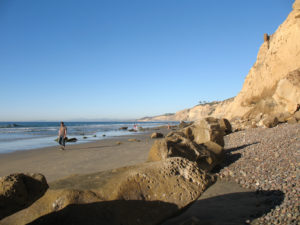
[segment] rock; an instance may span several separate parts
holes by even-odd
[[[207,142],[203,144],[210,152],[213,152],[217,159],[220,161],[223,159],[224,155],[224,151],[223,147],[222,147],[216,143],[211,141]]]
[[[202,169],[209,171],[217,164],[222,160],[223,156],[223,148],[217,144],[212,142],[207,142],[204,144],[198,144],[186,138],[179,133],[173,133],[165,138],[161,140],[156,140],[152,146],[149,152],[148,157],[148,161],[158,161],[165,160],[172,157],[182,157],[191,161],[197,162],[198,166]]]
[[[220,128],[224,130],[225,134],[229,134],[232,133],[232,127],[230,123],[227,119],[223,118],[219,120],[219,122]]]
[[[294,116],[294,117],[298,122],[300,119],[300,111],[296,111],[293,116]]]
[[[89,137],[84,136],[83,139],[87,139]]]
[[[263,121],[264,126],[268,128],[271,128],[277,126],[279,122],[277,117],[273,116],[270,116],[266,117]]]
[[[25,174],[19,173],[17,174],[12,174],[8,176],[2,177],[0,179],[0,220],[5,217],[27,207],[30,205],[44,194],[48,188],[48,185],[44,176],[40,174]]]
[[[298,10],[300,10],[300,1],[299,0],[295,0],[294,4],[293,5],[293,9]]]
[[[215,118],[211,117],[207,117],[207,118],[199,120],[195,122],[190,126],[183,129],[185,136],[186,137],[191,140],[197,143],[197,144],[201,144],[210,141],[214,142],[222,146],[223,148],[224,144],[224,138],[223,138],[225,133],[223,129],[220,127],[219,120]]]
[[[66,142],[77,142],[77,138],[69,138],[71,139],[68,138],[67,137]]]
[[[120,127],[119,130],[127,130],[129,128],[127,127]]]
[[[183,121],[182,120],[178,126],[178,128],[182,129],[183,128],[187,127],[187,126],[191,125],[191,123],[187,123]]]
[[[138,131],[141,131],[142,132],[146,130],[142,127],[138,127]]]
[[[136,132],[138,131],[134,129],[130,129],[127,131],[132,132]]]
[[[289,118],[287,122],[290,124],[296,124],[297,122],[296,118],[295,117],[291,117],[290,120]]]
[[[278,108],[277,110],[283,111],[283,110],[288,112],[291,113],[295,112],[297,109],[297,105],[299,104],[300,94],[300,67],[298,67],[298,69],[292,71],[288,73],[287,73],[286,77],[282,78],[277,84],[275,92],[272,97],[280,107],[276,107]]]
[[[151,139],[158,138],[162,138],[165,136],[163,134],[158,132],[155,132],[151,134]]]
[[[77,142],[77,138],[70,138],[70,140],[67,136],[65,139],[65,142]],[[56,138],[54,141],[58,142],[59,140],[59,138]]]
[[[287,122],[288,119],[291,118],[291,114],[288,112],[284,112],[282,113],[278,113],[275,115],[278,119],[279,124],[280,123],[284,123]]]
[[[136,139],[128,139],[129,142],[140,142],[140,140]]]
[[[199,168],[196,163],[190,161],[182,158],[171,158],[164,161],[145,163],[138,165],[116,169],[112,171],[107,171],[85,175],[75,175],[51,184],[52,189],[48,191],[43,197],[28,208],[4,219],[3,223],[8,224],[26,224],[32,222],[32,224],[41,224],[45,225],[52,224],[111,224],[150,225],[159,224],[167,218],[177,213],[181,209],[185,207],[198,198],[201,193],[213,182],[213,178]]]

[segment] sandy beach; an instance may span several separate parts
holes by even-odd
[[[140,134],[138,134],[116,137],[88,143],[71,145],[67,145],[65,150],[60,150],[59,146],[49,147],[31,150],[21,151],[0,155],[0,176],[5,176],[14,173],[39,173],[44,174],[48,182],[50,182],[74,174],[83,174],[90,173],[117,168],[144,162],[147,159],[148,153],[154,141],[150,136],[152,132],[157,131],[165,134],[171,131],[165,128],[152,128]],[[135,139],[138,141],[127,141],[130,139]]]
[[[296,224],[299,219],[298,202],[299,182],[296,178],[299,165],[299,134],[300,128],[298,124],[292,125],[284,124],[270,129],[262,128],[250,129],[233,133],[225,136],[225,149],[226,153],[224,162],[212,171],[218,178],[217,182],[210,187],[186,210],[178,216],[171,218],[162,224],[181,224],[185,222],[189,224],[197,224],[202,221],[212,224]],[[149,151],[154,141],[150,136],[154,129],[139,134],[119,137],[90,143],[67,146],[66,150],[62,151],[57,147],[52,147],[27,151],[23,151],[7,154],[2,154],[0,160],[0,177],[13,173],[20,172],[41,173],[45,175],[51,189],[55,188],[55,182],[71,175],[78,175],[101,172],[102,171],[145,162]],[[163,128],[156,131],[166,134],[171,131]],[[129,139],[136,139],[130,142]],[[215,217],[216,213],[220,216]]]

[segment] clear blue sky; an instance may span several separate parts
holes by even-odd
[[[284,20],[292,9],[293,0],[253,0],[249,1],[235,0],[106,0],[0,0],[0,121],[53,120],[98,119],[102,118],[119,119],[128,119],[173,112],[196,105],[201,100],[222,100],[234,96],[241,90],[245,77],[255,61],[258,50],[263,41],[263,33],[273,33]]]

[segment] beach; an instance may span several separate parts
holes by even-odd
[[[149,129],[141,133],[110,138],[88,143],[67,145],[65,150],[60,150],[58,143],[56,146],[23,151],[18,151],[11,153],[5,153],[0,155],[0,176],[5,176],[14,173],[39,173],[44,174],[48,182],[50,182],[74,174],[81,174],[97,172],[145,162],[149,151],[154,141],[150,136],[153,131],[160,132],[165,134],[171,131],[166,128],[149,128]]]
[[[166,225],[187,224],[197,224],[201,221],[211,224],[296,224],[299,220],[299,181],[297,173],[299,168],[300,124],[282,124],[273,128],[256,128],[235,132],[225,136],[225,160],[213,170],[212,174],[217,177],[217,181],[211,186],[192,204],[179,215],[162,223]],[[18,172],[41,173],[45,175],[51,189],[55,189],[58,184],[63,183],[65,188],[72,188],[74,184],[80,190],[80,183],[64,184],[64,179],[70,181],[83,177],[85,180],[87,176],[75,176],[73,175],[102,174],[102,172],[126,166],[136,165],[146,161],[151,147],[155,139],[150,138],[151,132],[160,132],[166,135],[170,130],[162,128],[152,128],[140,134],[124,136],[88,143],[67,146],[65,151],[59,149],[58,146],[6,154],[2,154],[0,160],[0,176]]]

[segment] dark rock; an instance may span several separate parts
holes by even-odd
[[[132,132],[136,132],[138,131],[134,129],[130,129],[127,131]]]
[[[48,188],[47,182],[44,176],[40,174],[24,174],[20,173],[18,174],[14,174],[0,178],[0,220],[5,217],[14,213],[29,206],[30,205],[44,194]]]
[[[77,138],[69,138],[71,139],[67,138],[66,137],[66,142],[77,142]]]
[[[162,138],[165,136],[163,134],[158,132],[155,132],[151,134],[151,139],[158,138]]]
[[[229,134],[232,133],[232,127],[229,121],[230,120],[228,120],[224,118],[223,118],[219,120],[220,128],[224,130],[225,134]]]

